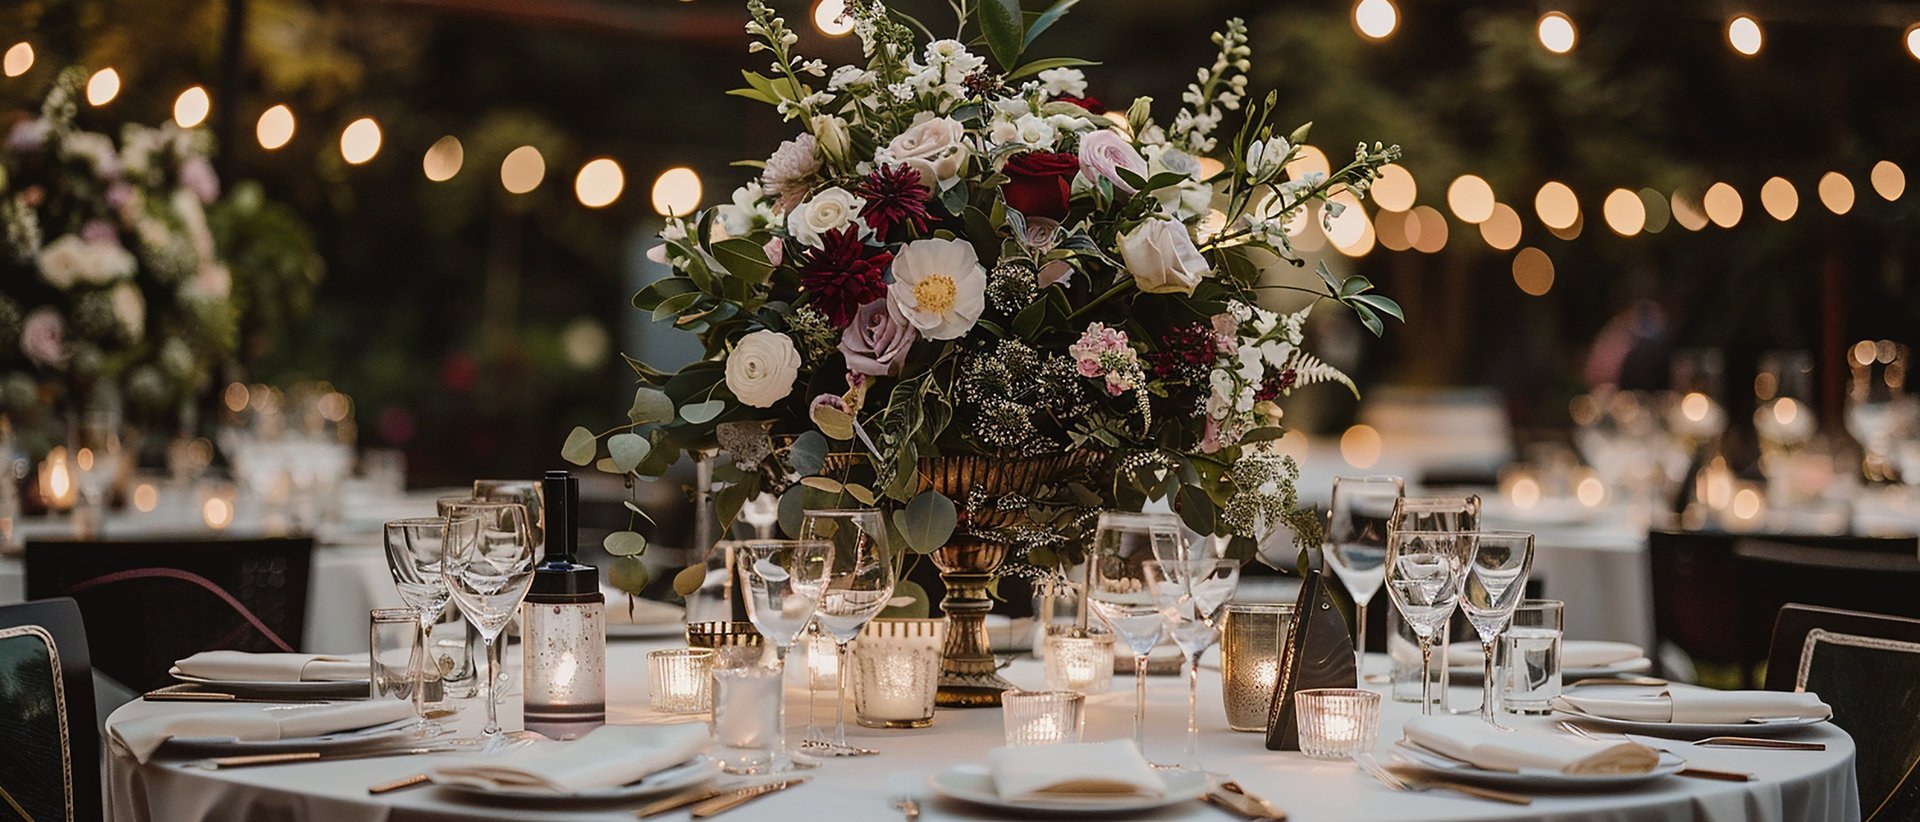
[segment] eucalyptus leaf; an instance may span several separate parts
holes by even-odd
[[[673,591],[683,599],[691,596],[699,590],[706,580],[706,570],[705,563],[695,563],[684,568],[673,577]]]
[[[902,534],[912,549],[920,553],[929,553],[945,545],[953,535],[957,524],[957,508],[952,500],[937,491],[927,490],[914,497],[905,508],[895,513]]]
[[[645,551],[648,543],[644,536],[634,531],[617,531],[607,535],[603,541],[603,546],[609,554],[618,557],[635,556]]]
[[[629,421],[637,425],[668,422],[673,419],[674,411],[672,400],[664,392],[649,386],[642,386],[637,389],[628,414]]]
[[[845,488],[844,484],[837,480],[821,476],[809,476],[800,480],[801,485],[828,493],[838,494]]]
[[[889,601],[887,607],[880,612],[879,618],[922,619],[929,617],[931,610],[930,598],[924,588],[911,580],[902,579],[896,582],[893,592],[893,596]]]
[[[864,505],[872,506],[876,504],[877,498],[875,492],[863,485],[849,483],[845,487],[845,491]]]
[[[561,450],[561,455],[564,460],[578,466],[586,466],[593,462],[597,449],[597,441],[592,431],[584,427],[576,426],[568,435]]]
[[[719,400],[709,400],[682,406],[680,410],[680,416],[688,422],[697,425],[707,423],[718,417],[725,409],[725,403]]]
[[[803,475],[815,474],[823,470],[829,445],[825,436],[820,431],[806,431],[798,436],[788,450],[787,461],[793,470]]]
[[[854,435],[853,426],[854,421],[852,416],[843,410],[827,405],[815,405],[811,410],[811,419],[823,434],[832,439],[844,441],[852,439]]]
[[[645,437],[627,432],[610,437],[607,443],[608,451],[613,462],[620,473],[630,472],[644,460],[652,450],[651,444]]]

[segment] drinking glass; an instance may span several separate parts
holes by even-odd
[[[530,537],[537,550],[545,545],[544,496],[542,483],[538,480],[481,479],[473,481],[472,498],[476,500],[514,502],[522,504],[528,511]]]
[[[1495,650],[1497,640],[1510,621],[1514,610],[1523,596],[1530,573],[1534,552],[1534,535],[1528,532],[1510,531],[1482,531],[1473,536],[1473,549],[1468,561],[1460,607],[1474,628],[1482,646],[1484,662],[1481,718],[1496,728],[1501,728],[1497,718]]]
[[[1506,711],[1519,714],[1546,714],[1551,712],[1550,702],[1560,694],[1562,683],[1561,653],[1564,618],[1564,603],[1557,600],[1523,600],[1513,612],[1510,626],[1504,634],[1503,653],[1505,662],[1506,680],[1502,701]]]
[[[862,755],[866,750],[847,745],[844,709],[847,688],[848,648],[868,622],[888,606],[895,584],[895,572],[883,513],[874,509],[827,509],[804,511],[800,539],[831,542],[831,575],[820,598],[816,622],[835,641],[838,676],[834,734],[830,741],[806,746],[832,756]]]
[[[113,487],[122,470],[124,458],[120,433],[121,421],[119,414],[108,411],[91,411],[82,416],[74,431],[74,443],[71,449],[74,481],[80,505],[76,510],[76,519],[83,534],[90,536],[98,534]]]
[[[1404,496],[1404,480],[1394,476],[1370,476],[1366,477],[1334,477],[1328,525],[1324,541],[1324,557],[1354,601],[1356,672],[1364,677],[1368,605],[1381,587],[1389,526],[1397,501]]]
[[[413,612],[418,635],[416,647],[426,652],[417,655],[411,674],[415,677],[413,700],[417,721],[412,728],[417,737],[437,736],[445,730],[440,724],[428,719],[426,707],[427,685],[430,675],[437,677],[440,672],[432,654],[431,631],[450,601],[451,592],[443,570],[445,553],[449,544],[471,544],[478,536],[479,520],[470,518],[455,520],[436,517],[407,519],[387,522],[384,527],[384,544],[389,570],[402,600]]]
[[[1419,639],[1423,670],[1432,665],[1432,648],[1459,605],[1465,572],[1462,545],[1471,543],[1472,535],[1468,533],[1396,530],[1390,537],[1385,565],[1385,581],[1390,597],[1403,618]],[[1422,677],[1422,715],[1432,715],[1434,706],[1432,680]]]
[[[1477,495],[1440,497],[1404,497],[1396,501],[1389,529],[1390,534],[1399,530],[1456,533],[1478,531],[1481,502]],[[1445,650],[1437,672],[1441,709],[1447,713],[1455,713],[1451,706],[1451,667],[1445,664]],[[1437,642],[1442,649],[1449,647],[1451,642],[1450,624],[1442,624]],[[1460,561],[1465,562],[1464,552]]]
[[[441,568],[454,602],[482,636],[487,662],[486,724],[480,739],[488,751],[500,750],[509,738],[525,738],[525,731],[510,735],[502,732],[496,715],[501,693],[500,635],[518,609],[531,583],[535,559],[524,506],[515,503],[463,502],[449,506],[449,523],[474,523],[449,525]]]
[[[1162,637],[1166,624],[1153,598],[1144,565],[1163,555],[1176,560],[1182,555],[1177,544],[1181,539],[1177,520],[1145,517],[1131,514],[1104,513],[1100,516],[1096,538],[1096,553],[1088,561],[1088,604],[1120,641],[1125,643],[1134,656],[1136,702],[1134,722],[1135,744],[1145,752],[1146,674],[1150,652]]]
[[[1905,393],[1905,378],[1910,369],[1908,347],[1888,340],[1876,342],[1860,341],[1851,349],[1849,359],[1850,377],[1845,416],[1846,429],[1861,443],[1864,453],[1863,470],[1868,481],[1884,481],[1894,477],[1893,448],[1905,430],[1920,423],[1920,400]]]
[[[791,647],[814,617],[833,568],[833,543],[822,540],[754,540],[735,543],[735,553],[746,569],[748,616],[765,640],[775,648],[775,670],[784,672],[786,658]],[[778,712],[781,718],[774,731],[773,759],[768,769],[773,773],[790,772],[797,767],[786,747],[784,727],[784,698]]]
[[[418,641],[418,615],[412,608],[378,608],[369,610],[369,662],[370,700],[411,701],[417,714],[422,704],[420,693],[425,683],[418,675],[421,668],[422,649]]]
[[[1239,580],[1240,564],[1236,559],[1189,558],[1181,561],[1147,561],[1143,567],[1148,587],[1173,639],[1186,658],[1188,670],[1188,729],[1180,769],[1195,772],[1201,771],[1197,714],[1199,656],[1217,640],[1222,616]]]

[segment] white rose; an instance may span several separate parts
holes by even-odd
[[[907,243],[892,261],[894,281],[888,288],[888,301],[925,339],[950,340],[963,336],[976,325],[985,307],[986,274],[971,244],[955,240],[927,239]]]
[[[762,408],[770,407],[791,394],[802,358],[790,337],[770,330],[761,330],[744,335],[727,358],[725,366],[725,383],[740,401],[750,406]]]
[[[1180,293],[1190,295],[1199,283],[1210,271],[1206,261],[1194,244],[1186,226],[1172,219],[1152,219],[1141,224],[1121,239],[1121,253],[1125,265],[1140,290],[1149,293]]]
[[[125,332],[127,339],[138,340],[144,336],[145,310],[145,301],[138,289],[131,284],[123,283],[111,289],[109,296],[110,304],[115,318],[120,324]]]
[[[821,191],[794,208],[787,216],[788,235],[806,246],[817,248],[822,247],[824,233],[854,225],[865,228],[864,222],[855,222],[864,203],[857,196],[839,187],[830,187]]]
[[[815,137],[817,149],[828,162],[835,165],[843,164],[847,160],[851,146],[851,139],[846,121],[838,116],[822,114],[813,116],[810,121],[810,130]]]
[[[898,135],[876,154],[876,163],[902,163],[912,166],[921,172],[923,184],[931,190],[938,190],[938,182],[959,177],[968,156],[968,147],[964,141],[965,129],[956,119],[936,117],[917,124]]]

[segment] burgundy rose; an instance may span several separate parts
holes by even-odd
[[[898,376],[904,367],[907,355],[919,336],[914,328],[892,305],[891,300],[879,300],[860,307],[844,331],[839,348],[846,360],[851,382],[853,375],[880,376]]]
[[[1079,173],[1080,163],[1076,155],[1062,152],[1026,152],[1009,157],[1003,169],[1010,179],[1000,187],[1007,205],[1027,217],[1043,217],[1057,222],[1067,215],[1073,177]]]
[[[1092,114],[1099,115],[1105,114],[1107,110],[1098,99],[1090,96],[1081,96],[1059,95],[1052,98],[1054,102],[1064,102],[1076,105]]]

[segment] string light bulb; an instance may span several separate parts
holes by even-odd
[[[854,29],[854,19],[847,12],[845,0],[819,0],[814,4],[812,17],[815,27],[823,34],[830,37],[844,36]]]
[[[500,176],[503,187],[510,193],[518,195],[529,193],[537,188],[544,179],[545,169],[544,159],[538,149],[530,145],[523,145],[508,153],[501,163]]]
[[[1874,165],[1870,173],[1870,182],[1876,193],[1886,200],[1891,201],[1899,199],[1904,192],[1906,181],[1903,169],[1893,161],[1883,160]]]
[[[1777,176],[1769,179],[1763,184],[1760,194],[1762,207],[1770,216],[1779,221],[1790,220],[1797,212],[1799,202],[1796,188],[1786,179]]]
[[[283,104],[276,104],[262,113],[256,124],[256,138],[264,150],[276,150],[286,145],[293,138],[296,128],[296,120],[290,108]]]
[[[576,196],[581,203],[590,208],[599,208],[609,205],[618,199],[624,188],[624,174],[618,163],[614,159],[602,157],[588,162],[578,172],[575,182]]]
[[[1763,32],[1757,20],[1749,15],[1742,14],[1734,17],[1727,24],[1726,33],[1729,44],[1736,52],[1750,57],[1758,54],[1762,47],[1764,38]]]
[[[96,107],[105,106],[117,96],[121,88],[121,79],[116,69],[109,67],[98,71],[89,78],[85,92],[88,103]]]
[[[452,135],[446,135],[434,143],[425,154],[422,161],[423,171],[428,180],[434,182],[443,182],[455,176],[463,166],[464,156],[464,148],[460,141]]]
[[[17,77],[29,71],[35,61],[35,54],[32,46],[27,42],[23,41],[15,44],[8,49],[0,60],[0,68],[4,73],[6,77]]]
[[[1610,229],[1622,236],[1631,237],[1641,232],[1645,228],[1647,214],[1644,202],[1633,192],[1622,188],[1618,188],[1610,192],[1603,202],[1603,215]]]
[[[1549,181],[1541,186],[1535,197],[1535,208],[1540,221],[1550,229],[1563,230],[1569,229],[1578,221],[1580,214],[1577,198],[1570,187],[1560,181]]]
[[[382,134],[377,122],[370,117],[363,117],[352,122],[343,130],[340,139],[340,150],[343,159],[350,165],[359,165],[367,162],[377,155],[382,143]]]
[[[682,166],[668,169],[660,174],[652,186],[651,201],[655,211],[663,216],[676,217],[689,215],[697,208],[702,196],[703,185],[699,176],[692,168]]]
[[[1555,54],[1566,54],[1574,48],[1577,40],[1577,30],[1570,17],[1561,11],[1549,11],[1540,18],[1536,27],[1537,37],[1544,48]]]
[[[1455,179],[1449,186],[1447,192],[1447,202],[1456,217],[1467,223],[1480,223],[1492,216],[1496,202],[1494,193],[1487,181],[1475,175],[1465,174]]]
[[[1908,27],[1903,36],[1903,40],[1906,50],[1916,59],[1920,59],[1920,23],[1916,23]]]
[[[1744,205],[1738,191],[1726,182],[1716,182],[1706,192],[1703,198],[1703,204],[1706,215],[1712,223],[1722,228],[1730,228],[1738,223],[1743,213]]]
[[[1817,189],[1820,200],[1835,215],[1846,215],[1854,205],[1855,197],[1854,188],[1850,180],[1838,172],[1827,172],[1819,181]]]
[[[1363,36],[1376,41],[1385,39],[1391,36],[1397,28],[1399,15],[1397,8],[1390,0],[1359,0],[1354,7],[1352,18],[1355,26]]]
[[[176,99],[173,109],[174,122],[182,129],[191,129],[203,123],[210,112],[210,98],[204,87],[196,85],[183,91]]]

